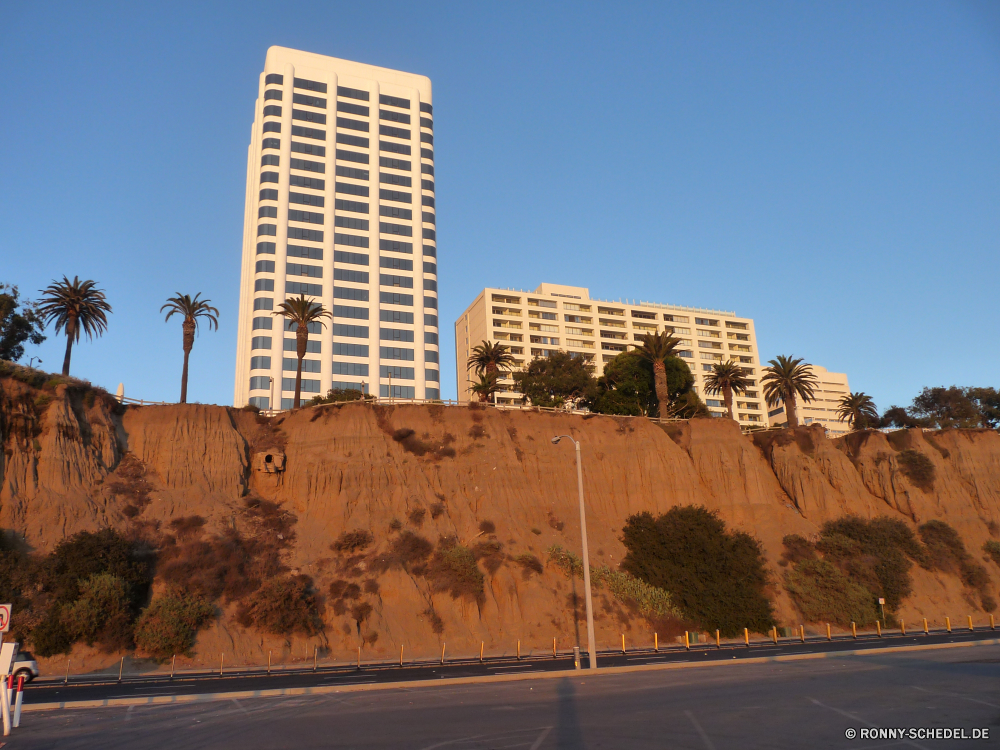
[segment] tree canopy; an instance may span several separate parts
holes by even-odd
[[[970,428],[985,427],[994,429],[1000,427],[1000,393],[993,387],[944,387],[923,388],[910,406],[905,408],[894,405],[884,412],[881,421],[882,427],[920,427],[944,429],[951,428]]]
[[[658,401],[655,390],[655,378],[652,362],[637,351],[629,351],[618,355],[604,366],[604,373],[597,381],[597,387],[590,409],[599,413],[629,416],[656,416]],[[694,377],[686,363],[678,357],[669,356],[662,360],[669,395],[667,413],[662,416],[674,415],[679,410],[684,412],[683,416],[702,416],[702,414],[692,412],[686,398],[689,393],[700,403],[693,391]]]
[[[16,362],[24,356],[26,343],[37,345],[45,341],[43,319],[37,308],[37,303],[21,300],[18,287],[0,283],[0,359]]]
[[[545,407],[559,407],[571,400],[589,403],[596,395],[596,382],[592,373],[592,366],[582,358],[566,352],[554,351],[549,356],[532,360],[523,371],[512,373],[517,389],[529,399],[533,405]]]

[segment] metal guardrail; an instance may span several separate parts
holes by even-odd
[[[122,396],[115,398],[121,403],[125,405],[135,405],[139,406],[152,405],[172,405],[172,402],[167,402],[153,401]]]

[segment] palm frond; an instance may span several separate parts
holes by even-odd
[[[81,332],[87,333],[88,339],[101,334],[108,328],[107,314],[113,311],[102,290],[97,289],[95,280],[82,281],[76,276],[71,282],[65,275],[62,281],[55,281],[43,290],[38,309],[48,325],[53,322],[57,333],[65,328],[74,341],[79,341]]]

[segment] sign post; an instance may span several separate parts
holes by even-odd
[[[878,600],[881,609],[882,617],[882,621],[883,627],[887,627],[884,609],[885,599],[881,597]]]

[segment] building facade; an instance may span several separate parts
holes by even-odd
[[[682,341],[676,352],[689,366],[695,378],[695,389],[713,413],[719,416],[726,414],[721,395],[705,393],[704,379],[714,364],[731,358],[741,363],[753,385],[746,395],[734,398],[734,411],[740,423],[749,426],[766,426],[767,420],[759,385],[760,364],[753,320],[722,311],[645,302],[592,300],[587,288],[542,284],[533,292],[493,288],[484,289],[455,323],[458,400],[468,400],[474,377],[465,367],[472,348],[485,341],[501,343],[509,347],[519,366],[557,350],[570,352],[594,364],[596,375],[601,375],[605,364],[622,352],[640,345],[644,335],[669,330]],[[500,402],[520,402],[521,394],[515,391],[512,378],[500,380],[502,392],[497,396]]]
[[[333,317],[311,327],[302,378],[303,401],[336,388],[353,388],[401,398],[440,398],[439,371],[433,112],[430,80],[426,77],[280,47],[269,48],[261,75],[249,147],[234,404],[286,409],[292,407],[296,364],[295,330],[273,312],[284,299],[304,294],[330,311]]]
[[[817,378],[814,401],[804,402],[799,398],[796,399],[797,418],[800,425],[822,424],[826,430],[828,437],[836,437],[848,433],[850,429],[847,423],[839,420],[837,413],[841,399],[850,394],[847,374],[831,372],[818,365],[811,365],[813,373]],[[779,404],[768,412],[768,419],[770,427],[784,427],[788,425],[784,404]]]

